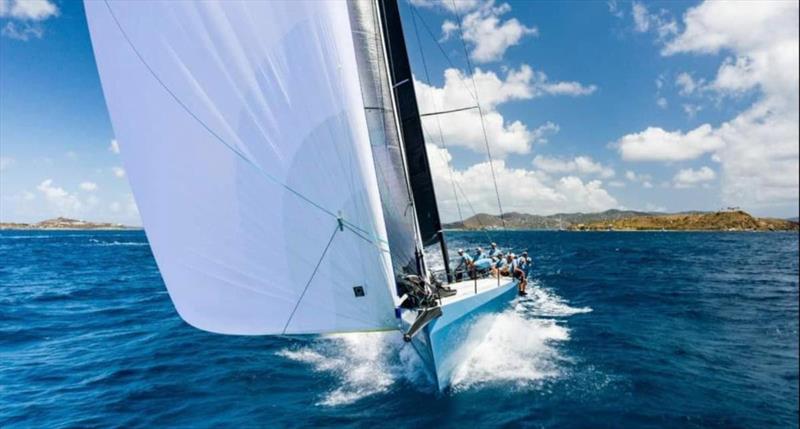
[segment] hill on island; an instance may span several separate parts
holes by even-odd
[[[94,222],[73,219],[62,217],[50,219],[35,223],[0,223],[0,229],[44,230],[74,230],[78,229],[82,230],[101,229],[134,229],[135,227],[126,226],[121,224]]]
[[[563,213],[546,216],[518,213],[509,213],[504,215],[502,221],[499,216],[482,213],[461,221],[443,225],[447,229],[475,230],[480,229],[502,229],[505,221],[505,229],[541,229],[600,230],[714,230],[718,231],[775,230],[798,230],[798,223],[782,219],[756,218],[743,211],[700,212],[696,211],[670,214],[666,213],[623,210],[610,210],[597,213]]]

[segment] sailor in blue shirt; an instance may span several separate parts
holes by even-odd
[[[519,268],[523,270],[523,272],[527,273],[530,266],[530,262],[531,262],[530,258],[528,256],[528,252],[524,251],[517,260]]]
[[[455,270],[456,275],[459,280],[464,272],[470,274],[474,271],[474,263],[472,257],[462,249],[458,249],[458,255],[460,256],[460,260],[458,265]]]
[[[500,257],[502,256],[502,252],[498,249],[496,243],[492,242],[491,245],[488,256],[493,257]]]
[[[508,274],[512,276],[518,283],[518,287],[519,295],[523,296],[527,295],[526,291],[526,287],[527,283],[525,273],[520,267],[519,259],[515,257],[512,253],[507,256],[508,266]]]
[[[492,268],[492,259],[485,253],[481,247],[478,247],[474,259],[474,266],[476,270],[480,273],[486,272]]]

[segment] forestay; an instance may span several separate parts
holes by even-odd
[[[312,333],[394,329],[394,283],[356,63],[346,2],[293,1],[157,2],[85,2],[93,46],[105,95],[124,163],[156,261],[178,312],[187,322],[201,329],[228,334]]]

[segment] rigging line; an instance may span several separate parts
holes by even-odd
[[[242,153],[226,141],[201,119],[191,111],[188,107],[165,83],[152,68],[135,46],[123,28],[113,11],[108,0],[103,0],[106,6],[117,27],[128,44],[139,60],[159,84],[182,109],[188,114],[212,136],[232,152],[268,179],[314,207],[334,218],[339,218],[336,214],[310,199],[298,191],[290,187],[275,177],[268,173],[257,164]],[[352,228],[361,230],[364,234],[369,234],[369,232],[355,225],[350,224]]]
[[[412,20],[415,34],[427,82],[430,82],[429,71],[422,46],[417,23],[416,14],[412,14]],[[449,164],[445,161],[447,166],[455,198],[460,221],[463,223],[463,216],[455,186],[455,182],[453,170]],[[447,150],[443,135],[440,118],[437,115],[436,119],[439,133],[439,138],[443,148]],[[433,115],[437,113],[431,113],[420,115],[420,118],[430,115]],[[469,109],[467,108],[461,108],[463,109],[451,110],[452,112]],[[420,119],[420,124],[422,127],[424,132],[425,127]],[[447,112],[438,112],[441,113],[449,113]],[[443,158],[445,157],[440,154]]]
[[[454,187],[454,191],[457,202],[457,207],[459,211],[460,221],[461,219],[462,225],[464,221],[463,216],[461,213],[461,208],[458,202],[458,195],[455,189],[456,187],[461,193],[463,198],[466,202],[470,210],[473,214],[480,227],[480,229],[489,240],[490,242],[494,241],[489,233],[487,228],[480,220],[466,193],[463,190],[460,185],[457,181],[451,179],[451,183],[452,183]],[[440,157],[444,163],[449,166],[449,162],[441,152],[439,152]],[[449,167],[451,173],[452,175],[452,167]],[[427,134],[427,130],[423,132]]]
[[[423,18],[416,9],[411,0],[407,0],[409,6],[412,12],[412,15],[418,17],[423,26],[427,32],[434,41],[442,54],[447,61],[451,68],[458,70],[459,68],[452,61],[444,49]],[[477,99],[475,93],[474,95],[462,78],[459,80],[473,99],[473,101]]]
[[[454,178],[453,168],[443,154],[440,151],[440,156],[447,167],[455,199],[460,221],[463,223],[464,220],[459,200],[458,194],[456,190],[456,182]],[[440,138],[443,150],[447,150],[447,146],[444,142],[441,132],[441,127],[440,129]],[[423,132],[426,134],[430,134],[425,130],[425,126],[423,124]]]
[[[421,117],[433,116],[452,113],[469,110],[476,109],[479,107],[477,106],[471,106],[467,107],[464,107],[455,109],[440,111],[431,112],[418,115]],[[423,62],[424,64],[424,59]]]
[[[306,283],[304,288],[289,317],[282,331],[282,334],[285,334],[288,327],[293,317],[305,295],[321,264],[326,255],[329,248],[339,229],[339,225],[338,222],[332,233],[329,240],[324,249],[312,272],[310,277]]]
[[[474,69],[470,60],[464,37],[461,20],[461,17],[456,7],[455,0],[451,0],[453,7],[453,12],[457,19],[456,23],[459,30],[460,37],[470,75],[475,92],[475,100],[478,108],[482,130],[491,172],[501,220],[504,230],[505,228],[505,223],[503,210],[498,188],[495,171],[494,167],[487,135],[482,111],[478,97],[477,85],[476,85],[474,73]]]

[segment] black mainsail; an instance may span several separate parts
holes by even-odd
[[[396,0],[378,0],[381,15],[382,27],[391,75],[390,80],[395,92],[396,108],[399,116],[410,184],[412,190],[421,241],[425,246],[440,241],[446,271],[449,275],[448,256],[441,225],[432,178],[425,145],[425,141],[417,101],[398,5]]]

